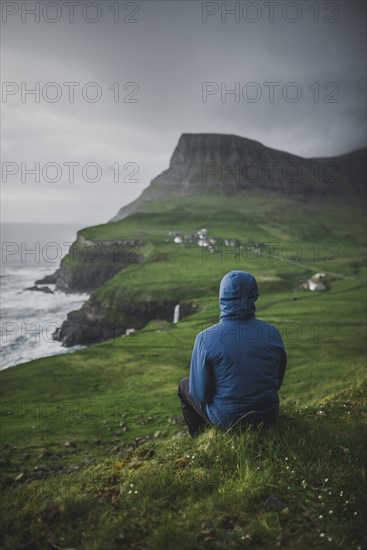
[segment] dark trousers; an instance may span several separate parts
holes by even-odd
[[[178,396],[180,400],[182,413],[189,430],[191,437],[193,437],[199,433],[204,427],[211,424],[204,408],[204,405],[191,397],[189,393],[189,378],[187,377],[180,381],[178,388]]]

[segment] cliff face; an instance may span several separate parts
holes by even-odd
[[[116,301],[108,307],[100,302],[97,296],[93,294],[81,309],[70,312],[62,326],[55,331],[53,338],[61,342],[65,347],[69,347],[80,344],[89,345],[108,339],[116,339],[122,336],[128,328],[141,329],[150,321],[156,319],[172,322],[175,308],[177,301],[167,300],[136,301],[134,300]],[[192,302],[180,301],[180,319],[197,311],[197,305]]]
[[[144,254],[140,252],[145,243],[142,241],[87,241],[83,236],[79,235],[77,239],[70,248],[69,254],[62,259],[59,269],[52,275],[46,276],[44,279],[36,281],[36,284],[56,284],[56,289],[67,293],[70,292],[85,292],[90,293],[98,288],[124,268],[132,263],[139,263],[144,260]]]
[[[304,158],[266,147],[258,142],[233,135],[217,134],[183,134],[171,158],[169,168],[154,179],[138,199],[121,209],[111,221],[118,221],[139,210],[145,202],[175,195],[186,195],[202,193],[212,190],[219,192],[228,193],[257,188],[297,197],[313,195],[360,195],[365,192],[366,164],[366,150],[359,150],[342,156],[326,158]]]
[[[57,289],[67,293],[72,292],[92,293],[90,297],[80,310],[71,311],[67,316],[61,327],[54,332],[53,338],[61,342],[64,346],[69,347],[80,344],[89,345],[108,339],[115,339],[121,337],[128,328],[141,329],[150,321],[154,319],[172,321],[177,300],[157,299],[144,300],[136,296],[116,296],[112,294],[109,301],[102,302],[95,291],[102,286],[115,275],[132,263],[140,263],[145,260],[146,242],[141,240],[89,241],[79,234],[77,239],[71,247],[67,256],[62,259],[60,267],[55,273],[35,282],[38,284],[55,284]],[[180,300],[180,312],[182,318],[196,311],[196,304]]]

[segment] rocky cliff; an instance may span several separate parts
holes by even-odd
[[[67,293],[72,292],[85,292],[90,293],[98,288],[120,271],[132,263],[141,263],[144,259],[143,248],[146,242],[139,240],[93,241],[86,240],[81,234],[78,234],[77,239],[70,248],[68,255],[63,258],[58,269],[55,273],[37,281],[36,284],[56,284],[56,289]]]
[[[122,208],[111,221],[118,221],[143,208],[146,202],[167,197],[202,193],[210,191],[228,193],[257,188],[285,194],[289,196],[300,197],[312,195],[360,195],[365,193],[366,165],[366,148],[342,156],[325,158],[304,158],[264,146],[260,143],[246,138],[223,134],[182,134],[171,158],[169,168],[156,177],[138,199]]]
[[[89,345],[108,339],[119,339],[130,328],[137,330],[142,328],[149,322],[156,319],[172,322],[175,308],[177,301],[163,299],[146,301],[138,300],[114,300],[108,305],[102,303],[94,293],[81,309],[70,312],[62,326],[55,331],[53,337],[66,347],[70,347],[78,344]],[[180,319],[197,311],[197,306],[194,302],[180,301]]]

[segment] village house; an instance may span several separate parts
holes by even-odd
[[[325,273],[317,273],[314,275],[309,279],[303,283],[303,287],[308,290],[313,291],[321,291],[326,290],[325,284],[321,281],[325,280]]]

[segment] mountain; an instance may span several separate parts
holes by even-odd
[[[329,261],[337,258],[339,271],[343,262],[344,277],[358,275],[363,264],[360,255],[364,245],[362,200],[365,166],[363,149],[332,159],[306,159],[268,148],[254,141],[234,136],[218,134],[183,134],[172,156],[169,168],[157,177],[136,201],[122,208],[112,222],[80,230],[75,241],[56,272],[35,284],[56,284],[56,289],[66,292],[89,292],[90,297],[80,310],[70,312],[62,325],[54,332],[54,337],[65,345],[92,344],[104,340],[119,337],[131,328],[140,330],[155,318],[171,322],[176,304],[181,306],[181,319],[197,312],[197,298],[217,293],[217,282],[229,267],[253,271],[263,278],[263,288],[290,291],[301,284],[311,273],[332,271]],[[209,232],[206,247],[200,247],[198,235],[203,227]],[[275,243],[278,248],[274,258],[269,258],[269,243]],[[288,249],[296,253],[297,263],[288,258]],[[297,182],[290,183],[292,170],[299,175]],[[257,182],[251,181],[257,169],[259,176]],[[270,177],[269,167],[274,167],[274,177]],[[210,256],[210,277],[208,281],[208,260]],[[178,233],[179,244],[173,240]]]
[[[144,209],[145,203],[173,196],[186,196],[211,192],[231,194],[252,189],[265,190],[296,198],[312,196],[359,196],[365,194],[366,166],[366,149],[360,149],[341,156],[321,158],[305,158],[267,147],[256,141],[234,135],[218,134],[182,134],[171,158],[169,168],[156,177],[138,199],[120,209],[111,221],[119,221],[132,213]]]

